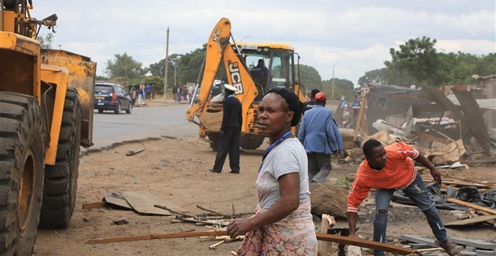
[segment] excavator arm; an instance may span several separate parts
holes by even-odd
[[[216,25],[211,34],[206,47],[206,53],[203,74],[200,83],[200,92],[198,102],[194,104],[187,110],[186,115],[187,119],[191,122],[194,122],[194,118],[199,112],[203,112],[208,100],[210,92],[221,62],[225,50],[229,43],[231,28],[231,22],[226,18],[222,18]]]
[[[250,110],[252,103],[258,94],[258,91],[253,80],[250,75],[246,66],[236,53],[230,43],[231,33],[231,22],[226,18],[222,18],[216,25],[209,38],[206,48],[206,53],[203,74],[201,78],[200,87],[199,99],[197,103],[192,105],[186,112],[187,119],[191,122],[199,123],[194,121],[195,115],[200,116],[205,115],[209,101],[209,95],[220,66],[222,59],[224,62],[224,66],[226,70],[227,78],[227,82],[237,88],[235,95],[240,101],[242,105],[243,125],[241,132],[248,132],[253,128],[253,119],[249,116],[255,114]]]

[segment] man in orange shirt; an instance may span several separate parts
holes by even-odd
[[[356,237],[356,226],[358,207],[368,195],[370,189],[375,188],[376,213],[374,220],[374,231],[373,240],[379,242],[385,243],[388,212],[389,205],[395,189],[402,189],[412,202],[420,208],[426,217],[429,225],[439,244],[449,255],[460,255],[459,251],[451,242],[448,238],[446,230],[442,222],[434,201],[430,197],[420,176],[415,169],[412,159],[426,167],[430,170],[432,176],[437,183],[441,184],[441,174],[428,159],[412,147],[400,142],[384,147],[381,142],[372,139],[364,142],[363,149],[365,159],[361,164],[358,169],[348,197],[348,208],[347,212],[350,236]],[[383,251],[374,250],[374,255],[384,255]]]

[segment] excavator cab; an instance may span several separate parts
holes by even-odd
[[[247,67],[250,71],[250,75],[257,86],[262,88],[258,92],[263,95],[271,89],[278,87],[284,87],[291,90],[295,88],[298,75],[297,74],[297,65],[294,60],[294,50],[291,46],[282,44],[256,44],[244,43],[238,46],[239,51],[245,61]],[[268,74],[266,78],[262,71],[256,68],[259,60],[263,60],[268,70]]]

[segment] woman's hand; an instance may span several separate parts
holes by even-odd
[[[254,227],[251,220],[250,219],[242,218],[238,218],[234,220],[227,226],[227,234],[231,237],[229,238],[233,239],[240,235],[244,235],[248,232],[252,230]]]

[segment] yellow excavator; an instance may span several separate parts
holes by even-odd
[[[62,50],[42,49],[36,38],[41,27],[46,26],[54,30],[58,17],[54,14],[40,21],[31,16],[32,0],[0,0],[0,255],[32,255],[38,226],[49,228],[64,228],[68,226],[75,206],[80,146],[88,147],[92,145],[93,109],[93,100],[96,65],[90,58]]]
[[[222,117],[222,94],[217,94],[223,90],[215,84],[216,79],[220,79],[237,88],[235,95],[241,102],[243,121],[240,139],[240,147],[244,149],[257,149],[263,142],[265,137],[256,126],[258,115],[258,105],[263,95],[271,89],[277,87],[284,87],[293,91],[302,102],[306,101],[305,93],[302,89],[299,82],[299,56],[292,47],[286,44],[272,43],[252,43],[236,42],[231,33],[231,22],[226,18],[222,18],[215,26],[206,45],[206,55],[195,90],[194,95],[199,91],[198,100],[191,103],[186,113],[187,119],[199,126],[199,136],[209,142],[212,149],[216,151],[219,146],[218,140]],[[266,72],[262,71],[258,65],[261,60],[266,66]],[[226,73],[221,72],[223,66]]]

